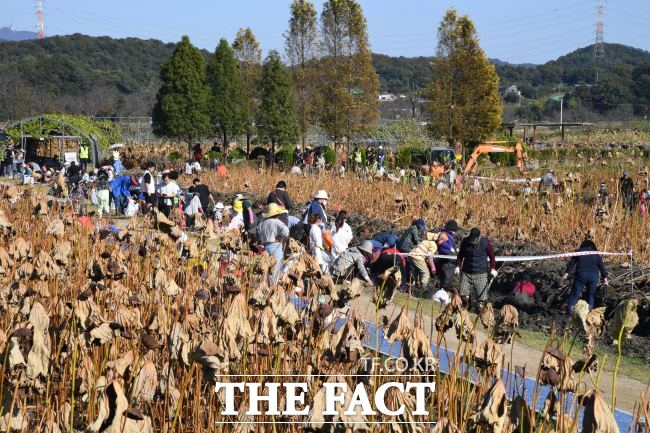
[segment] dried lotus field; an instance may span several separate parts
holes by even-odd
[[[343,209],[362,215],[368,220],[378,220],[390,223],[389,228],[402,229],[408,226],[413,219],[422,216],[429,226],[440,226],[450,219],[454,219],[466,230],[477,225],[485,235],[502,242],[536,243],[552,251],[574,251],[588,232],[601,250],[622,252],[633,251],[635,260],[643,264],[650,264],[650,216],[624,214],[614,191],[610,190],[613,204],[609,216],[599,220],[596,215],[595,192],[601,179],[606,179],[614,186],[617,177],[596,172],[586,175],[573,175],[581,181],[572,185],[574,193],[572,199],[560,193],[541,198],[536,195],[525,197],[521,194],[521,188],[495,182],[484,183],[484,192],[437,190],[433,188],[415,187],[383,181],[369,181],[352,178],[341,178],[328,175],[303,177],[277,173],[273,175],[259,172],[249,167],[232,168],[228,177],[218,177],[212,174],[205,174],[200,178],[213,190],[230,194],[243,193],[265,199],[274,184],[281,179],[287,180],[290,194],[298,204],[305,203],[318,189],[326,189],[330,197],[328,205],[331,213]],[[396,197],[403,200],[398,206],[395,202]]]
[[[182,229],[159,213],[133,219],[117,234],[83,227],[70,212],[37,189],[2,184],[0,266],[0,347],[3,357],[0,393],[0,431],[137,433],[160,432],[272,432],[297,431],[340,432],[366,431],[381,432],[615,432],[612,403],[598,391],[599,359],[593,352],[593,341],[606,332],[621,342],[636,324],[634,300],[620,306],[606,327],[603,308],[590,312],[578,307],[572,320],[576,337],[585,343],[581,352],[571,351],[571,339],[551,333],[548,346],[539,363],[535,396],[543,385],[553,389],[541,412],[534,415],[523,397],[506,398],[508,384],[499,378],[501,367],[507,368],[511,340],[518,327],[518,311],[510,306],[488,311],[473,320],[455,297],[435,321],[435,329],[424,328],[421,308],[411,321],[406,310],[380,324],[380,310],[391,304],[399,278],[392,269],[383,276],[374,297],[376,317],[362,317],[356,310],[332,323],[331,308],[361,295],[360,280],[339,287],[319,272],[317,263],[296,242],[290,242],[291,267],[276,286],[266,283],[274,261],[267,255],[253,256],[234,235],[219,233],[209,224],[183,244],[185,258],[178,255]],[[215,382],[269,381],[282,375],[307,381],[310,410],[306,416],[246,416],[242,408],[239,416],[223,416],[224,395],[213,391]],[[436,381],[436,392],[425,397],[429,416],[415,416],[416,396],[390,388],[384,399],[388,408],[406,408],[400,416],[348,414],[323,415],[325,383],[363,381],[370,392],[385,382],[407,380],[411,382]],[[440,364],[402,378],[368,374],[363,358],[378,356],[363,344],[369,334],[368,320],[384,330],[390,344],[401,344],[403,358],[415,365],[422,359],[437,358],[430,343],[446,344],[445,333],[455,333],[461,343],[449,371],[462,371],[457,375],[439,375]],[[365,207],[373,217],[389,217],[392,186],[384,199],[360,184],[346,190],[333,178],[289,183],[293,195],[303,197],[320,182],[341,205],[362,212],[360,197],[368,197]],[[205,179],[220,191],[245,187],[261,192],[273,184],[270,178],[250,176],[243,170],[225,180]],[[595,234],[615,248],[624,245],[620,232],[599,227]],[[633,429],[649,427],[636,422],[650,411],[648,400],[641,398],[634,408]],[[431,199],[430,219],[444,218],[459,207],[443,210]],[[403,190],[412,207],[432,193]],[[442,203],[460,207],[454,200],[472,200],[471,196],[457,198],[440,196]],[[560,206],[558,212],[585,228],[585,223]],[[304,289],[304,297],[299,304],[291,300],[297,285]],[[511,199],[496,192],[490,197],[505,206]],[[481,205],[462,224],[480,220]],[[479,327],[491,337],[479,343],[475,337]],[[235,407],[244,408],[246,396],[236,396]],[[408,217],[398,212],[392,221],[402,224]],[[330,296],[329,304],[317,306],[322,294]],[[579,406],[584,406],[584,420],[575,417]],[[343,402],[349,403],[353,396],[346,391]],[[560,228],[549,221],[546,231]],[[215,244],[222,253],[214,258]],[[532,230],[527,236],[543,236]],[[460,368],[460,362],[473,368]]]

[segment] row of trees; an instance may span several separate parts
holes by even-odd
[[[297,136],[293,90],[288,72],[276,51],[270,52],[262,66],[252,61],[261,58],[261,52],[249,29],[240,31],[233,47],[222,38],[213,56],[207,64],[201,52],[191,44],[188,37],[184,36],[172,54],[161,66],[162,85],[158,93],[153,113],[155,133],[184,140],[190,143],[207,136],[221,136],[225,147],[231,138],[245,132],[249,138],[257,121],[260,135],[267,138],[273,143],[294,140]],[[266,119],[282,117],[283,130],[277,131],[278,122],[267,122]],[[240,63],[234,52],[251,60]]]
[[[291,6],[291,15],[285,37],[285,53],[290,69],[284,64],[278,52],[271,51],[262,64],[261,50],[250,28],[240,29],[231,47],[225,39],[221,40],[214,54],[207,63],[199,50],[185,36],[161,67],[161,86],[154,109],[154,126],[157,133],[191,142],[203,137],[220,136],[225,147],[234,136],[245,134],[249,145],[255,133],[261,141],[273,144],[294,144],[301,136],[303,143],[311,125],[320,124],[337,144],[354,135],[378,119],[379,79],[373,67],[368,43],[367,26],[361,7],[356,0],[329,0],[324,5],[319,24],[314,4],[307,0],[294,0]]]

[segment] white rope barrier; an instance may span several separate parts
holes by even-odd
[[[626,253],[593,251],[575,251],[577,252],[572,252],[534,256],[496,256],[495,258],[497,262],[515,262],[532,261],[558,259],[592,255],[611,256],[623,256],[632,257],[632,250]],[[456,260],[458,256],[454,255],[428,254],[416,253],[399,253],[400,256],[406,257],[410,256],[421,257],[428,257],[452,260]]]

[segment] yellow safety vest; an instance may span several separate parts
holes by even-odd
[[[80,159],[88,159],[89,154],[89,150],[87,146],[83,145],[81,147],[80,145],[79,153]]]

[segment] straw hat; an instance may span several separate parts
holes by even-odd
[[[328,200],[329,198],[327,192],[324,190],[320,190],[314,195],[314,199],[321,199]]]
[[[286,212],[285,208],[275,203],[270,203],[262,214],[263,218],[270,218],[281,214],[285,212]]]

